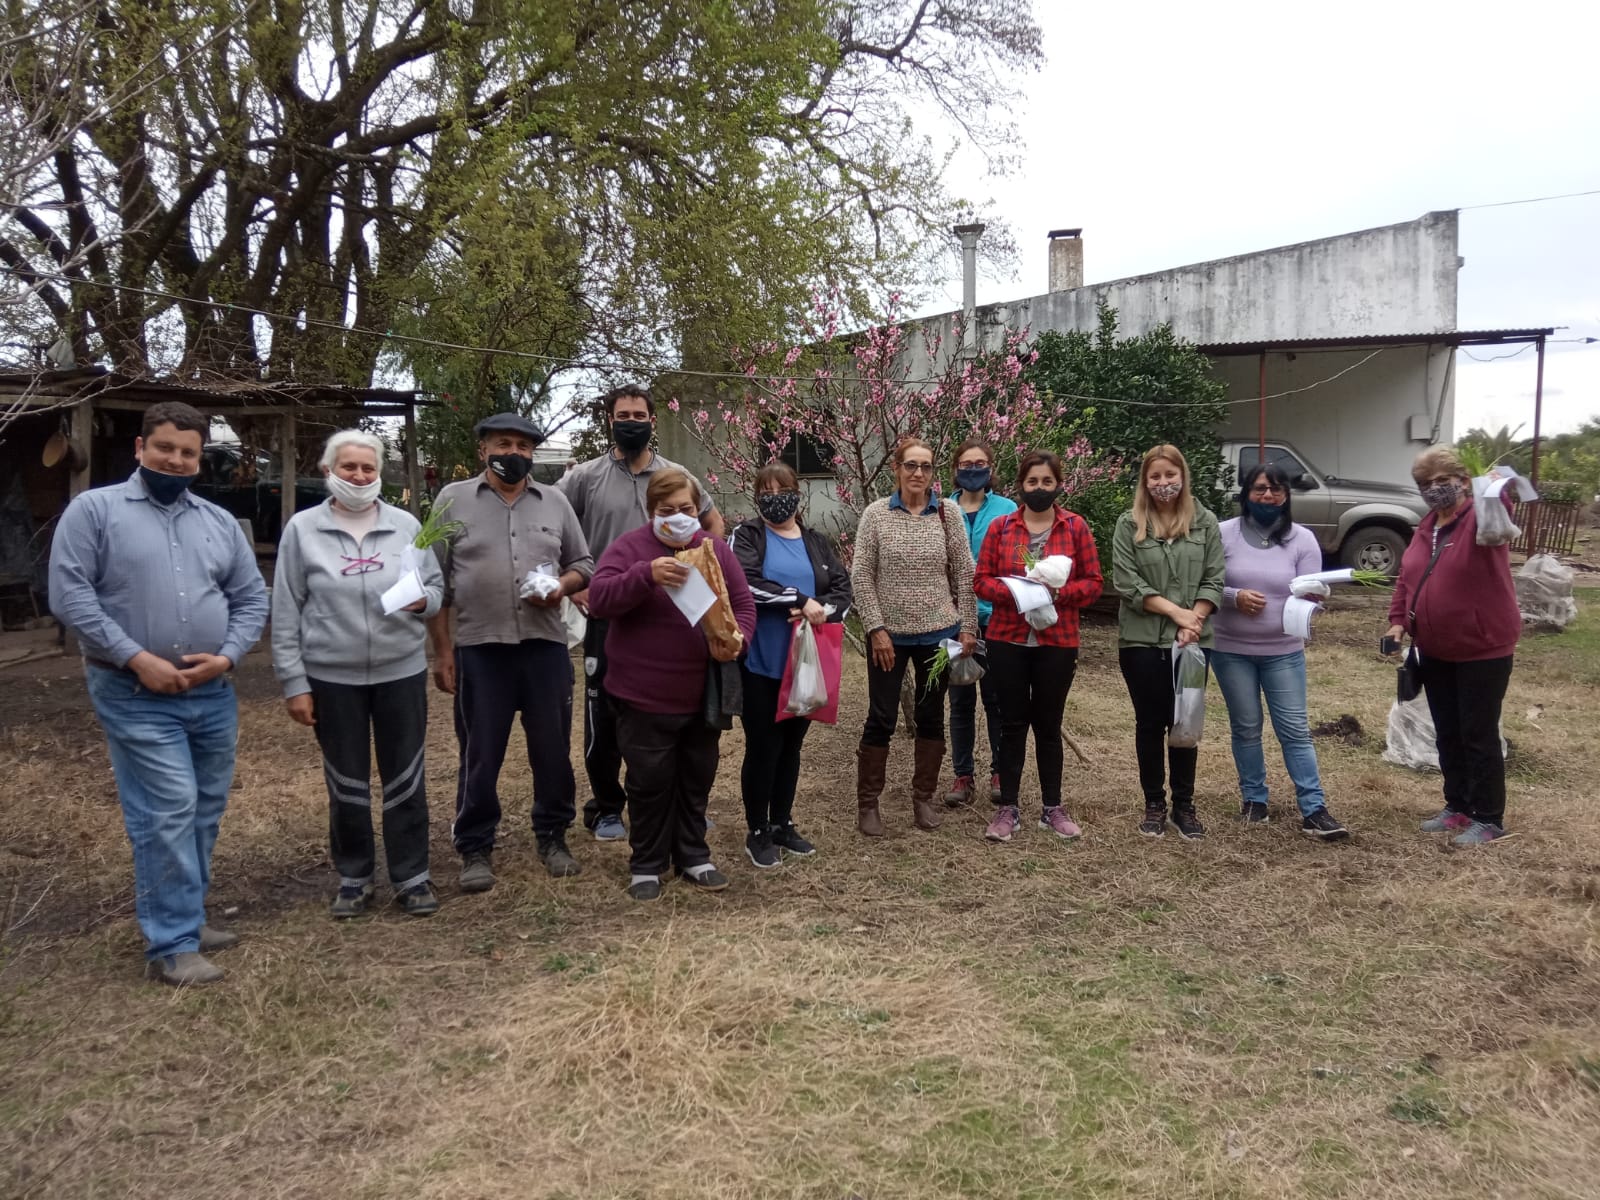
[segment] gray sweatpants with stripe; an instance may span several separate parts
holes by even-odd
[[[424,774],[424,751],[427,711],[427,671],[394,682],[354,686],[309,679],[330,804],[330,850],[342,885],[361,885],[373,880],[376,862],[371,807],[371,748],[375,743],[378,772],[382,782],[382,828],[390,879],[397,892],[429,879],[429,826]]]

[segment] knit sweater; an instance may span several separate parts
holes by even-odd
[[[865,508],[857,527],[851,578],[857,610],[866,631],[886,630],[891,636],[927,634],[959,625],[961,632],[977,634],[977,605],[973,591],[974,565],[962,512],[952,501],[941,501],[936,511],[914,514],[881,498]]]
[[[1214,618],[1215,650],[1244,655],[1267,656],[1290,654],[1304,649],[1304,640],[1284,633],[1282,615],[1293,577],[1322,570],[1322,554],[1314,534],[1304,526],[1294,524],[1279,544],[1262,547],[1258,538],[1248,538],[1241,517],[1221,522],[1220,533],[1226,565],[1224,601]],[[1237,593],[1241,590],[1259,591],[1266,599],[1266,608],[1257,615],[1246,615],[1237,608]]]

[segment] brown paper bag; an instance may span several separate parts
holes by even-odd
[[[701,619],[699,624],[706,638],[710,654],[717,662],[733,662],[744,648],[744,640],[731,607],[725,578],[709,537],[692,547],[676,552],[676,559],[697,569],[716,595],[716,601]]]

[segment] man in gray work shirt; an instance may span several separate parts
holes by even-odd
[[[544,436],[535,424],[513,412],[486,417],[476,428],[484,473],[444,487],[434,503],[463,528],[443,546],[444,606],[429,620],[436,686],[455,697],[455,722],[460,751],[454,844],[464,861],[459,883],[464,892],[488,891],[495,883],[490,858],[501,813],[497,787],[514,717],[520,712],[534,787],[532,819],[540,859],[553,877],[578,875],[580,868],[565,845],[566,830],[574,818],[576,786],[570,758],[573,673],[560,606],[562,598],[585,588],[595,566],[575,514],[560,490],[531,481],[532,455]],[[546,595],[522,594],[529,573],[552,575],[559,581]]]
[[[650,521],[643,500],[653,472],[679,466],[649,448],[655,425],[654,402],[644,388],[626,384],[600,398],[613,447],[604,454],[572,467],[558,481],[581,523],[591,553],[597,561],[614,540]],[[621,817],[625,803],[615,720],[601,686],[606,667],[604,644],[607,623],[589,618],[584,644],[586,684],[584,759],[592,794],[583,811],[584,823],[600,841],[620,841],[628,836]],[[714,537],[722,537],[722,521],[707,489],[698,482],[701,525]],[[586,589],[572,597],[587,616]]]
[[[128,481],[83,493],[66,508],[53,537],[49,577],[50,610],[78,638],[85,658],[87,691],[106,736],[134,861],[137,917],[144,935],[150,977],[176,986],[214,983],[224,974],[202,955],[234,945],[238,936],[208,926],[205,911],[212,853],[234,772],[238,704],[227,674],[258,639],[266,622],[269,602],[253,551],[234,517],[188,491],[198,469],[209,420],[188,404],[164,402],[147,409],[135,447],[138,469]]]

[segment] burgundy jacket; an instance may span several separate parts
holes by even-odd
[[[1389,613],[1390,622],[1407,628],[1422,655],[1446,661],[1476,661],[1512,656],[1523,626],[1511,574],[1508,546],[1477,546],[1477,513],[1475,503],[1469,500],[1463,510],[1440,530],[1440,540],[1446,543],[1418,598],[1415,623],[1407,616],[1433,552],[1433,533],[1438,515],[1432,511],[1423,517],[1403,557]]]

